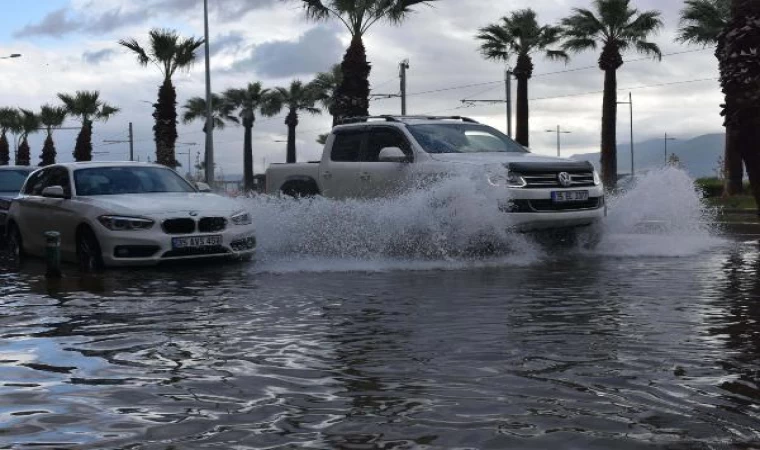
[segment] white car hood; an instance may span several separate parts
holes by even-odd
[[[531,153],[503,153],[491,152],[487,153],[437,153],[431,154],[431,158],[437,161],[466,164],[475,165],[488,165],[501,164],[515,162],[560,162],[575,161],[570,159],[536,155]]]
[[[197,212],[201,216],[210,214],[228,216],[243,209],[241,204],[232,199],[209,193],[149,193],[145,194],[132,194],[79,197],[78,200],[109,211],[114,214],[157,215],[163,216],[168,214],[193,211]]]

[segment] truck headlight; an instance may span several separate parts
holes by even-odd
[[[230,219],[233,224],[240,226],[245,225],[249,225],[253,222],[249,213],[245,211],[241,211],[236,213],[232,215]]]
[[[512,172],[507,172],[506,174],[500,173],[496,173],[488,174],[487,177],[489,184],[495,187],[499,187],[520,188],[524,187],[528,184],[523,177],[516,174]]]
[[[601,180],[599,175],[597,171],[595,169],[593,172],[593,181],[595,186],[597,186],[601,184]]]
[[[98,217],[98,219],[101,224],[110,230],[117,231],[145,230],[151,228],[155,223],[153,220],[144,218],[112,215],[106,215]]]

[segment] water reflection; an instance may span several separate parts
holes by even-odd
[[[0,396],[0,445],[14,447],[29,445],[69,448],[320,448],[361,449],[422,448],[743,448],[758,440],[758,352],[760,348],[760,261],[757,244],[737,243],[689,258],[613,257],[567,251],[527,265],[490,264],[465,270],[297,273],[260,272],[257,265],[232,264],[117,271],[87,277],[68,267],[60,281],[46,282],[41,264],[26,265],[20,273],[0,273]]]

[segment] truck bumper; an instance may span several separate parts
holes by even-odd
[[[520,232],[529,231],[587,226],[595,224],[601,221],[605,216],[605,207],[591,210],[551,212],[519,213],[507,213],[509,219],[508,222],[510,228]]]

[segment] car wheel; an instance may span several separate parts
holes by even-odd
[[[21,262],[24,253],[23,250],[23,243],[20,231],[15,224],[11,224],[8,230],[7,237],[8,252],[13,261],[17,264]]]
[[[81,270],[88,271],[96,271],[103,268],[103,263],[101,249],[96,237],[92,231],[88,229],[84,229],[79,235],[77,239],[77,258]]]

